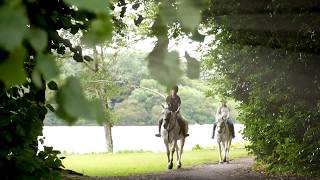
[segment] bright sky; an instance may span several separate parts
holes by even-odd
[[[214,36],[209,36],[207,37],[206,37],[203,43],[196,42],[189,39],[185,38],[179,41],[170,40],[169,45],[169,51],[178,51],[180,56],[182,57],[184,56],[186,51],[187,51],[189,55],[199,60],[201,55],[201,53],[199,51],[200,46],[202,46],[202,48],[206,49],[208,48],[208,44],[214,39]],[[143,40],[139,41],[130,47],[135,49],[147,52],[151,52],[154,46],[154,44],[156,40],[155,38],[150,38]]]

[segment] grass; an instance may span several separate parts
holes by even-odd
[[[90,176],[125,176],[148,173],[161,172],[166,171],[167,165],[167,158],[164,152],[159,153],[149,152],[123,152],[112,154],[108,153],[98,154],[70,155],[66,156],[66,157],[63,161],[64,166],[68,169]],[[183,153],[182,162],[183,167],[188,167],[200,164],[218,162],[218,155],[217,150],[209,149],[199,149],[201,150],[187,151]],[[231,159],[248,156],[247,150],[243,149],[238,149],[232,148],[230,152],[230,157]]]

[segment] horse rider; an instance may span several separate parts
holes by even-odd
[[[179,108],[181,104],[181,100],[179,96],[177,94],[179,89],[177,85],[174,85],[172,89],[171,90],[171,94],[167,96],[166,100],[167,106],[168,104],[168,109],[173,112],[176,112]],[[180,130],[183,136],[186,137],[190,135],[186,133],[185,123],[180,113],[178,110],[176,118],[181,130]],[[163,120],[164,119],[160,118],[158,124],[158,128],[159,132],[156,134],[154,135],[157,137],[161,137],[160,131],[161,133],[161,127]]]
[[[218,107],[216,115],[216,119],[218,119],[220,117],[225,117],[227,120],[227,124],[229,125],[232,137],[233,139],[235,136],[234,127],[233,123],[230,118],[230,110],[228,106],[227,107],[226,102],[225,100],[221,100],[221,105]],[[215,131],[217,124],[216,126],[216,121],[213,126],[213,130],[212,139],[214,139]]]

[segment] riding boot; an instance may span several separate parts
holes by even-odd
[[[235,138],[235,134],[234,125],[233,123],[230,123],[231,132],[232,136],[232,138]]]
[[[215,131],[217,125],[216,124],[215,122],[213,125],[213,130],[212,137],[210,138],[214,139]]]
[[[161,129],[162,121],[164,120],[160,119],[158,123],[159,123],[158,126],[158,133],[154,135],[157,137],[161,137]]]

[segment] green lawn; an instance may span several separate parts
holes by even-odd
[[[124,176],[147,173],[160,172],[167,170],[167,158],[165,153],[141,152],[134,152],[132,153],[118,153],[112,154],[108,153],[102,154],[69,155],[63,160],[63,163],[66,168],[91,176]],[[217,150],[213,150],[205,149],[206,150],[187,151],[183,153],[182,166],[187,167],[193,166],[198,164],[207,163],[218,162],[218,155]],[[239,149],[231,148],[230,155],[231,159],[248,156],[246,149]]]

